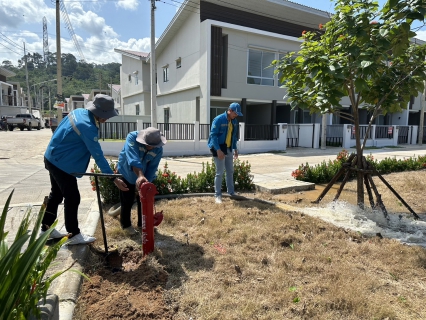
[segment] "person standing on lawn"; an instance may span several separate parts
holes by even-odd
[[[127,135],[126,141],[122,150],[119,155],[118,164],[118,173],[124,177],[117,179],[117,183],[120,187],[120,202],[121,206],[120,221],[121,227],[130,235],[134,235],[136,232],[131,222],[131,211],[136,195],[138,219],[137,224],[138,229],[142,229],[142,211],[140,199],[138,192],[142,183],[147,182],[152,182],[155,178],[158,167],[163,154],[163,147],[167,142],[166,138],[162,135],[159,129],[153,127],[149,127],[143,130],[131,132]],[[154,217],[154,225],[158,225],[163,215],[156,214]]]
[[[241,106],[235,102],[230,104],[228,110],[222,114],[215,117],[212,123],[208,142],[208,146],[214,158],[214,162],[216,167],[216,172],[214,184],[215,190],[215,202],[220,204],[222,201],[222,193],[221,188],[224,171],[226,171],[226,184],[228,194],[232,196],[235,194],[233,176],[233,159],[238,159],[238,151],[237,147],[238,135],[238,122],[236,118],[243,115],[241,112]]]
[[[78,209],[80,202],[80,195],[76,178],[72,173],[83,173],[87,171],[91,155],[103,173],[114,174],[104,156],[98,140],[99,124],[106,122],[109,118],[119,115],[114,108],[114,101],[109,95],[97,94],[93,102],[88,103],[85,108],[79,108],[72,111],[61,122],[55,131],[44,155],[45,168],[49,171],[51,189],[42,222],[41,235],[53,224],[57,217],[58,206],[64,200],[65,227],[68,233],[61,232],[55,229],[51,234],[51,238],[61,238],[68,235],[70,240],[67,245],[87,244],[95,241],[95,238],[81,233],[78,224]]]

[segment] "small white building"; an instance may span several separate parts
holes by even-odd
[[[27,105],[26,95],[24,94],[19,82],[12,82],[7,79],[16,75],[15,73],[5,68],[1,67],[0,68],[0,115],[15,115],[19,113],[26,113],[28,104]]]

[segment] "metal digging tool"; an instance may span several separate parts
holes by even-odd
[[[99,211],[100,216],[104,247],[104,252],[99,251],[94,248],[96,252],[104,255],[106,263],[111,266],[115,265],[112,262],[117,259],[118,251],[116,250],[109,252],[108,248],[107,241],[105,226],[101,199],[99,189],[99,184],[98,177],[112,178],[121,177],[123,176],[120,174],[113,174],[93,173],[72,173],[72,175],[77,176],[94,176],[95,180],[95,184]]]

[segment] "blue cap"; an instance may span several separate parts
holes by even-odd
[[[238,116],[243,116],[243,114],[241,112],[241,108],[240,104],[239,104],[235,102],[230,104],[229,109],[232,110],[238,114]]]

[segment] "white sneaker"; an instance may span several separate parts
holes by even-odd
[[[222,203],[222,197],[220,196],[216,196],[215,199],[215,203],[220,204]]]
[[[129,226],[129,227],[122,229],[129,235],[134,235],[136,234],[136,230],[132,227],[134,226]]]
[[[55,229],[53,229],[53,230],[50,234],[49,240],[50,239],[60,239],[66,236],[68,236],[68,234],[67,232],[59,231]],[[41,231],[39,236],[41,236],[47,231]]]
[[[97,239],[94,237],[93,237],[80,233],[76,235],[69,239],[69,242],[67,242],[67,245],[71,245],[88,244],[93,242]]]

